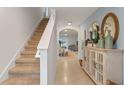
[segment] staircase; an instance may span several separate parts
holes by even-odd
[[[20,57],[16,59],[15,66],[14,68],[13,66],[13,68],[9,70],[8,75],[9,73],[9,78],[2,83],[2,84],[7,85],[36,85],[40,84],[40,66],[39,59],[35,58],[35,55],[37,50],[37,46],[41,37],[42,34],[48,22],[48,18],[43,18],[43,19],[40,23],[36,30],[33,34],[30,40],[29,40],[27,45],[25,46],[24,51],[21,52]]]

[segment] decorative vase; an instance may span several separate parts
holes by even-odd
[[[98,43],[99,35],[98,37],[98,32],[97,31],[93,31],[92,34],[92,39],[93,43]]]
[[[107,31],[107,36],[105,38],[105,48],[110,49],[114,48],[113,47],[113,39],[110,33],[112,31],[108,30]]]
[[[98,42],[98,48],[105,48],[105,41],[102,35],[100,35],[100,38]]]

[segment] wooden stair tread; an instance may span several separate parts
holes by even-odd
[[[38,45],[39,41],[31,40],[27,42],[30,43],[37,43]]]
[[[40,40],[34,39],[30,39],[30,41],[39,43]]]
[[[36,51],[28,50],[23,51],[21,54],[24,55],[35,55],[36,53]]]
[[[35,58],[36,52],[36,50],[24,50],[21,54],[21,56],[27,58],[25,57],[30,58]]]
[[[28,45],[31,45],[38,46],[38,43],[36,42],[28,42]]]
[[[38,37],[32,37],[31,40],[40,40],[40,38]]]
[[[29,58],[21,57],[17,59],[16,62],[17,63],[22,62],[20,63],[24,62],[33,63],[31,62],[38,63],[39,63],[40,60],[35,58]]]
[[[21,64],[21,65],[25,64],[30,65],[31,64],[32,65],[36,64],[40,64],[40,59],[39,58],[35,59],[37,58],[30,58],[20,57],[22,58],[19,58],[16,60],[16,64]]]
[[[37,51],[37,48],[31,48],[25,47],[25,49],[23,50],[28,51]]]
[[[28,43],[27,46],[33,46],[37,47],[39,45],[35,43]]]
[[[38,78],[40,77],[36,78],[32,77],[34,78],[30,77],[12,77],[3,82],[4,85],[39,85],[40,83],[40,78]]]
[[[29,41],[27,45],[28,46],[32,45],[37,46],[38,46],[38,43],[40,42],[31,42]]]
[[[38,42],[39,44],[40,39],[35,39],[31,38],[30,40],[33,42],[34,40],[34,42]]]
[[[32,38],[41,38],[41,36],[33,35]]]
[[[42,32],[36,31],[35,30],[34,34],[42,34]]]
[[[18,58],[20,59],[16,60],[16,64],[21,65],[36,65],[36,64],[40,65],[40,59],[37,59],[33,58],[35,59],[31,58]]]
[[[33,36],[30,38],[39,39],[42,37],[38,36]]]
[[[28,65],[24,66],[26,65],[23,66],[19,66],[21,65],[17,66],[19,65],[16,66],[11,69],[10,68],[9,74],[39,74],[40,72],[40,66],[38,65],[34,65],[26,66]]]
[[[29,45],[31,46],[27,46],[24,48],[32,48],[36,49],[37,47],[33,45]]]
[[[35,45],[29,45],[29,44],[25,47],[38,47]]]
[[[40,36],[40,38],[42,34],[36,33],[34,33],[33,36]]]

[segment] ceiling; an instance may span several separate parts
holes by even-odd
[[[58,26],[67,26],[67,22],[70,21],[72,22],[72,26],[78,26],[86,19],[95,11],[99,8],[95,7],[79,7],[81,8],[75,7],[76,8],[72,7],[56,7],[57,18],[57,22]]]

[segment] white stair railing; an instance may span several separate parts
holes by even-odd
[[[55,25],[56,21],[55,23],[56,16],[55,9],[51,9],[51,13],[49,14],[51,14],[47,25],[44,31],[40,41],[38,45],[37,50],[36,57],[39,58],[40,58],[40,84],[44,85],[53,84],[55,79],[56,65],[56,61],[57,57],[56,59],[57,55],[56,57],[57,52],[56,43],[57,45],[56,40],[57,42],[56,37],[56,23]]]

